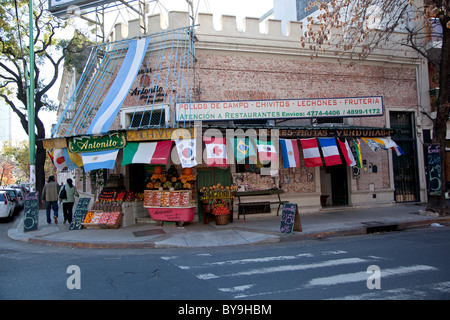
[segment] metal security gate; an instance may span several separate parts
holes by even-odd
[[[399,156],[394,152],[392,152],[394,177],[395,194],[395,202],[409,202],[420,201],[419,196],[419,187],[417,163],[417,148],[415,140],[415,132],[414,113],[410,112],[390,112],[390,127],[395,129],[395,134],[392,138],[399,146],[403,150],[404,155]]]

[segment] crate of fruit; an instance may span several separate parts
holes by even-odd
[[[110,212],[109,218],[106,224],[106,227],[109,229],[115,229],[119,228],[120,222],[123,214],[121,212],[117,211],[118,212]]]
[[[105,224],[101,224],[100,222],[102,218],[104,212],[100,210],[92,210],[87,212],[86,216],[83,223],[82,222],[83,227],[91,229],[99,229],[106,228]]]

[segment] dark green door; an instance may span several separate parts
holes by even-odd
[[[392,152],[393,161],[394,181],[395,190],[394,194],[396,202],[403,202],[420,201],[419,196],[419,189],[417,165],[417,154],[415,138],[415,132],[414,113],[410,112],[390,112],[390,126],[397,131],[392,138],[403,151],[405,155],[397,156],[396,152]]]
[[[330,166],[329,168],[331,176],[332,197],[332,206],[348,205],[348,195],[347,172],[347,166],[345,160],[343,160],[343,164],[339,165]]]
[[[208,187],[220,183],[223,185],[228,186],[232,184],[232,180],[230,168],[224,168],[226,169],[211,167],[206,168],[197,168],[197,185],[198,199],[200,199],[200,195],[198,190],[199,190],[203,187]],[[202,207],[199,203],[198,209],[199,221],[202,221],[203,217],[203,212]]]

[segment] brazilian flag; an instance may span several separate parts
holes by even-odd
[[[234,141],[234,152],[237,164],[251,163],[256,164],[256,157],[257,153],[255,148],[256,142],[254,138],[245,137],[243,138],[235,138]],[[244,159],[249,158],[249,162],[248,162]]]

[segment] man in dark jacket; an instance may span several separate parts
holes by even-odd
[[[57,217],[58,219],[58,203],[59,185],[55,182],[55,178],[52,174],[48,179],[48,181],[45,185],[43,189],[42,196],[42,200],[46,205],[46,211],[47,223],[51,225],[51,220],[50,215],[51,209],[53,209],[54,217],[54,221],[56,225],[58,222]]]

